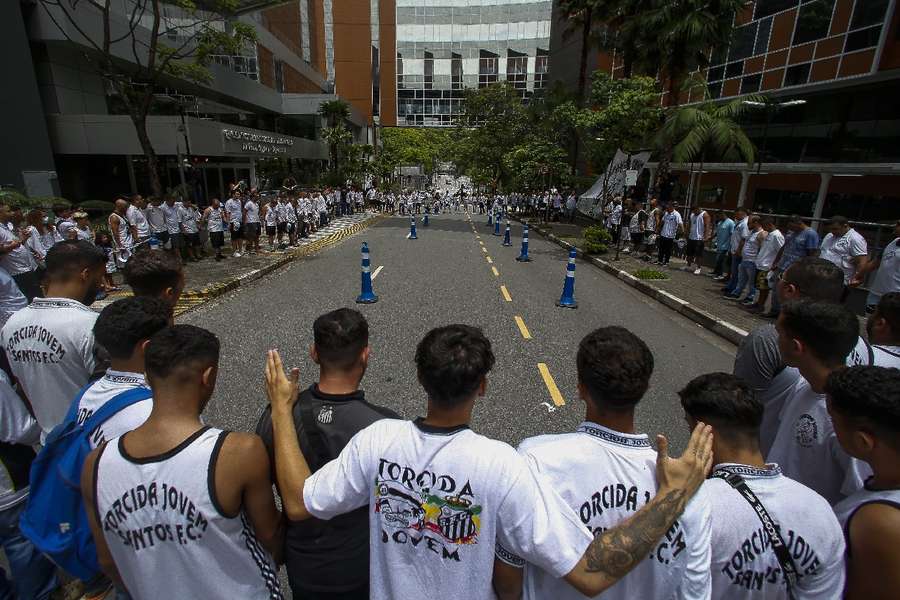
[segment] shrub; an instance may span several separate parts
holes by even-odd
[[[606,252],[612,240],[611,234],[605,228],[598,226],[592,226],[585,229],[583,233],[585,241],[584,248],[585,253],[590,254],[602,254]]]
[[[664,273],[656,270],[650,269],[640,269],[633,272],[633,275],[639,279],[644,280],[663,280],[668,279],[668,276]]]

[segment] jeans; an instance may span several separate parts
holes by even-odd
[[[726,262],[729,258],[729,250],[717,252],[716,256],[716,260],[715,267],[713,273],[714,276],[719,276],[724,274]]]
[[[730,276],[725,293],[733,293],[733,290],[737,288],[739,276],[739,268],[742,262],[741,256],[736,255],[732,255],[731,260],[731,267]]]
[[[0,512],[0,542],[8,560],[12,576],[12,583],[9,582],[4,571],[0,568],[0,600],[29,600],[33,599],[40,600],[47,598],[57,585],[54,565],[42,554],[38,552],[31,542],[20,533],[18,523],[27,503],[23,502],[18,505]]]
[[[658,236],[658,263],[668,265],[671,256],[674,243],[674,238],[669,238],[662,236]]]
[[[748,291],[747,298],[752,298],[756,292],[755,284],[756,272],[756,266],[754,261],[750,260],[743,260],[739,267],[739,277],[737,285],[731,294],[734,296],[740,296],[743,291],[745,286],[748,286]]]

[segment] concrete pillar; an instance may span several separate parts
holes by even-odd
[[[820,184],[816,202],[813,213],[813,228],[819,229],[817,226],[822,216],[825,200],[826,200],[832,175],[831,173],[820,173]]]
[[[740,189],[738,194],[737,203],[736,207],[742,207],[745,205],[748,188],[749,181],[751,176],[750,172],[742,171],[741,174],[741,182]]]
[[[691,171],[690,176],[687,193],[684,204],[685,206],[685,211],[688,212],[692,204],[695,193],[695,189],[698,172],[696,171]]]
[[[132,194],[137,194],[138,192],[133,162],[133,155],[126,155],[125,158],[126,163],[126,167],[129,179],[130,190]]]
[[[254,158],[249,158],[249,184],[250,188],[257,188],[257,183],[256,162]]]
[[[223,171],[220,163],[216,168],[218,174],[219,190],[220,195],[223,202],[229,198],[228,191],[224,183]]]

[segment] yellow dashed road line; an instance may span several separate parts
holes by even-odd
[[[520,332],[524,339],[533,339],[523,320],[521,316],[515,316],[514,319],[520,331]]]
[[[505,285],[501,285],[500,288],[502,294],[504,298],[507,302],[512,302],[512,299]]]
[[[554,403],[556,407],[563,406],[565,403],[563,397],[558,388],[546,364],[544,363],[538,363],[537,367]]]
[[[486,254],[488,253],[488,250],[484,247],[482,246],[481,250]]]
[[[499,271],[496,269],[497,268],[492,266],[491,268],[492,272],[495,277],[499,277]]]
[[[492,258],[489,256],[487,256],[486,259],[488,264],[493,264]]]

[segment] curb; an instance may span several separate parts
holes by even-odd
[[[175,310],[176,317],[183,314],[210,300],[217,298],[259,279],[287,265],[295,260],[319,251],[361,231],[383,218],[383,214],[376,214],[363,221],[354,224],[285,254],[269,264],[224,282],[217,283],[198,290],[193,290],[183,293]]]
[[[637,278],[626,271],[619,269],[603,259],[587,255],[579,248],[570,243],[563,240],[539,227],[529,223],[529,230],[536,232],[550,241],[566,249],[575,249],[578,257],[617,278],[627,285],[650,297],[694,322],[734,344],[739,345],[748,334],[748,332],[708,312],[693,305],[689,302]],[[521,219],[510,215],[515,220],[521,223]]]

